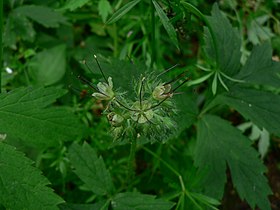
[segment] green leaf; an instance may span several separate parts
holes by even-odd
[[[207,170],[208,175],[205,181],[205,187],[208,194],[220,198],[223,194],[223,190],[226,179],[226,164],[229,167],[233,183],[241,199],[245,199],[253,209],[256,205],[263,210],[270,210],[270,205],[267,196],[272,193],[267,183],[267,179],[263,174],[266,170],[266,168],[258,158],[258,153],[250,146],[251,142],[249,139],[242,135],[240,131],[233,127],[226,121],[216,116],[206,115],[198,121],[198,132],[197,143],[195,153],[195,163],[201,170]]]
[[[158,3],[154,0],[152,0],[153,3],[157,13],[158,14],[161,21],[165,29],[174,45],[179,49],[179,46],[177,36],[175,29],[171,23],[167,16],[162,9]]]
[[[128,192],[124,193],[120,193],[115,196],[112,200],[111,205],[112,203],[113,210],[150,210],[154,209],[167,210],[171,209],[173,207],[173,203],[162,199],[155,199],[155,196],[142,194],[135,192]]]
[[[54,210],[58,209],[57,204],[64,202],[60,197],[53,192],[53,190],[46,186],[51,183],[43,176],[39,170],[31,165],[32,161],[24,156],[24,154],[15,150],[15,148],[0,141],[0,203],[7,209],[28,209],[32,210],[39,209],[50,210]]]
[[[33,58],[30,62],[29,65],[29,70],[30,74],[35,81],[35,84],[44,85],[51,85],[56,83],[63,78],[64,75],[66,70],[66,53],[65,55],[66,46],[64,45],[59,45],[49,49],[45,50],[37,54]]]
[[[269,92],[264,91],[246,87],[240,85],[234,87],[231,91],[220,96],[218,100],[222,100],[222,102],[234,108],[239,112],[246,118],[250,119],[254,123],[260,128],[265,128],[271,133],[278,135],[280,135],[280,128],[279,130],[280,124],[280,96]]]
[[[43,147],[57,146],[60,141],[72,140],[78,136],[81,136],[84,129],[77,119],[70,110],[65,107],[55,108],[44,108],[66,93],[66,91],[60,88],[20,88],[22,89],[17,89],[8,93],[4,93],[0,94],[0,133],[5,133],[8,135],[14,136],[19,138],[27,144],[38,147]]]
[[[101,200],[103,201],[96,202],[98,203],[90,204],[70,204],[68,203],[59,205],[60,210],[107,210],[108,208],[109,202],[105,201]]]
[[[99,195],[109,195],[114,189],[111,177],[109,172],[106,168],[102,157],[98,158],[96,151],[92,148],[86,143],[81,146],[77,144],[73,144],[70,148],[69,153],[69,158],[71,163],[74,167],[76,169],[75,172],[79,177],[86,185],[86,187],[96,194]]]
[[[108,16],[112,11],[112,8],[109,2],[107,1],[109,0],[99,0],[98,5],[98,10],[100,15],[101,15],[103,23],[104,22],[105,22]]]
[[[107,24],[111,24],[116,22],[117,21],[123,16],[130,11],[133,7],[137,5],[141,0],[133,0],[126,4],[114,13],[110,19],[105,23]]]
[[[16,43],[18,39],[21,39],[25,41],[33,42],[35,37],[36,33],[31,22],[24,16],[20,14],[13,12],[8,16],[7,21],[4,30],[3,36],[3,40],[4,46],[8,46],[14,49],[16,49],[17,48]]]
[[[280,87],[280,63],[278,62],[272,61],[272,50],[270,44],[267,42],[259,46],[255,46],[252,51],[251,54],[246,63],[242,68],[239,73],[238,72],[237,78],[245,81],[248,83],[278,87]]]
[[[240,66],[241,52],[240,53],[241,42],[240,37],[237,30],[233,28],[228,19],[221,12],[216,4],[214,4],[211,14],[207,19],[213,31],[215,37],[217,41],[217,50],[218,50],[217,54],[218,58],[216,58],[216,54],[213,40],[211,35],[208,29],[205,30],[205,44],[206,42],[205,50],[209,58],[213,60],[217,60],[217,64],[220,71],[224,72],[226,75],[230,76],[235,75],[238,71]]]
[[[66,23],[66,18],[61,14],[48,7],[33,5],[25,5],[15,9],[15,12],[30,18],[31,19],[36,22],[46,27],[59,27],[59,24]]]
[[[68,10],[72,11],[78,8],[83,6],[89,2],[91,1],[89,0],[68,0],[65,4],[61,9],[61,10],[65,10],[70,9]]]
[[[269,18],[270,18],[269,15],[265,15],[255,18],[249,17],[248,23],[247,24],[248,36],[248,40],[252,42],[255,45],[259,44],[263,41],[270,40],[274,35],[270,28],[268,26],[264,26],[265,23],[268,22]]]

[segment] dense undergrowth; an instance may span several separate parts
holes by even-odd
[[[194,210],[217,209],[256,209],[267,210],[280,208],[279,146],[280,126],[280,65],[279,61],[280,43],[280,1],[250,1],[226,0],[217,2],[198,0],[134,0],[130,1],[118,0],[111,1],[105,0],[8,0],[3,2],[2,49],[2,60],[0,104],[0,209],[26,209],[105,210],[109,209],[118,210],[187,209]]]

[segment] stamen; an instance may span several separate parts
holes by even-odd
[[[188,70],[186,70],[180,74],[176,77],[170,81],[164,84],[165,85],[170,84],[179,80],[180,78],[185,76]]]
[[[155,77],[157,78],[164,74],[177,67],[178,66],[180,65],[178,64],[176,64],[167,69],[162,72]]]
[[[101,68],[101,67],[96,55],[95,54],[93,55],[96,62],[102,75],[102,76],[107,84],[109,85],[107,80],[102,69]]]

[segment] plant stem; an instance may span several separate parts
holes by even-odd
[[[156,47],[155,32],[156,28],[155,30],[155,11],[154,6],[152,0],[151,1],[151,45],[152,49],[151,58],[151,67],[152,67],[155,61],[156,57]]]
[[[130,150],[130,153],[128,163],[127,181],[128,185],[129,186],[132,182],[134,178],[135,174],[135,166],[136,168],[135,158],[136,152],[137,140],[136,138],[132,138]]]
[[[3,51],[2,39],[3,33],[3,0],[0,0],[0,92],[1,94],[2,84],[1,80],[3,65],[2,59]]]

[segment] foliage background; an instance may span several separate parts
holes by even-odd
[[[208,17],[208,23],[190,7],[184,7],[183,1],[155,1],[59,0],[8,0],[3,2],[3,64],[0,103],[0,209],[130,209],[153,209],[250,209],[256,205],[262,209],[280,209],[279,144],[280,108],[279,89],[279,63],[272,62],[270,57],[279,62],[280,42],[280,9],[278,1],[217,1],[222,12],[212,10],[214,1],[193,0],[188,2]],[[160,72],[174,65],[179,64],[169,75],[172,79],[187,68],[190,81],[181,90],[184,94],[176,98],[178,108],[181,112],[179,120],[180,124],[178,132],[165,144],[160,143],[139,145],[136,155],[135,180],[127,187],[127,161],[130,152],[129,144],[113,145],[106,116],[102,115],[105,104],[91,97],[92,91],[76,77],[81,75],[94,84],[103,79],[93,58],[93,53],[97,55],[104,72],[114,78],[119,87],[127,89],[136,71],[151,70]],[[268,204],[267,196],[272,193],[263,174],[265,170],[273,193]],[[127,14],[117,16],[123,7],[131,9]],[[230,80],[217,73],[217,65]],[[211,32],[217,36],[217,46],[213,43]],[[244,79],[245,84],[236,82]],[[215,168],[210,174],[209,167]],[[87,61],[88,67],[84,64],[83,60]],[[235,127],[243,131],[242,135]],[[230,157],[230,152],[237,152]]]

